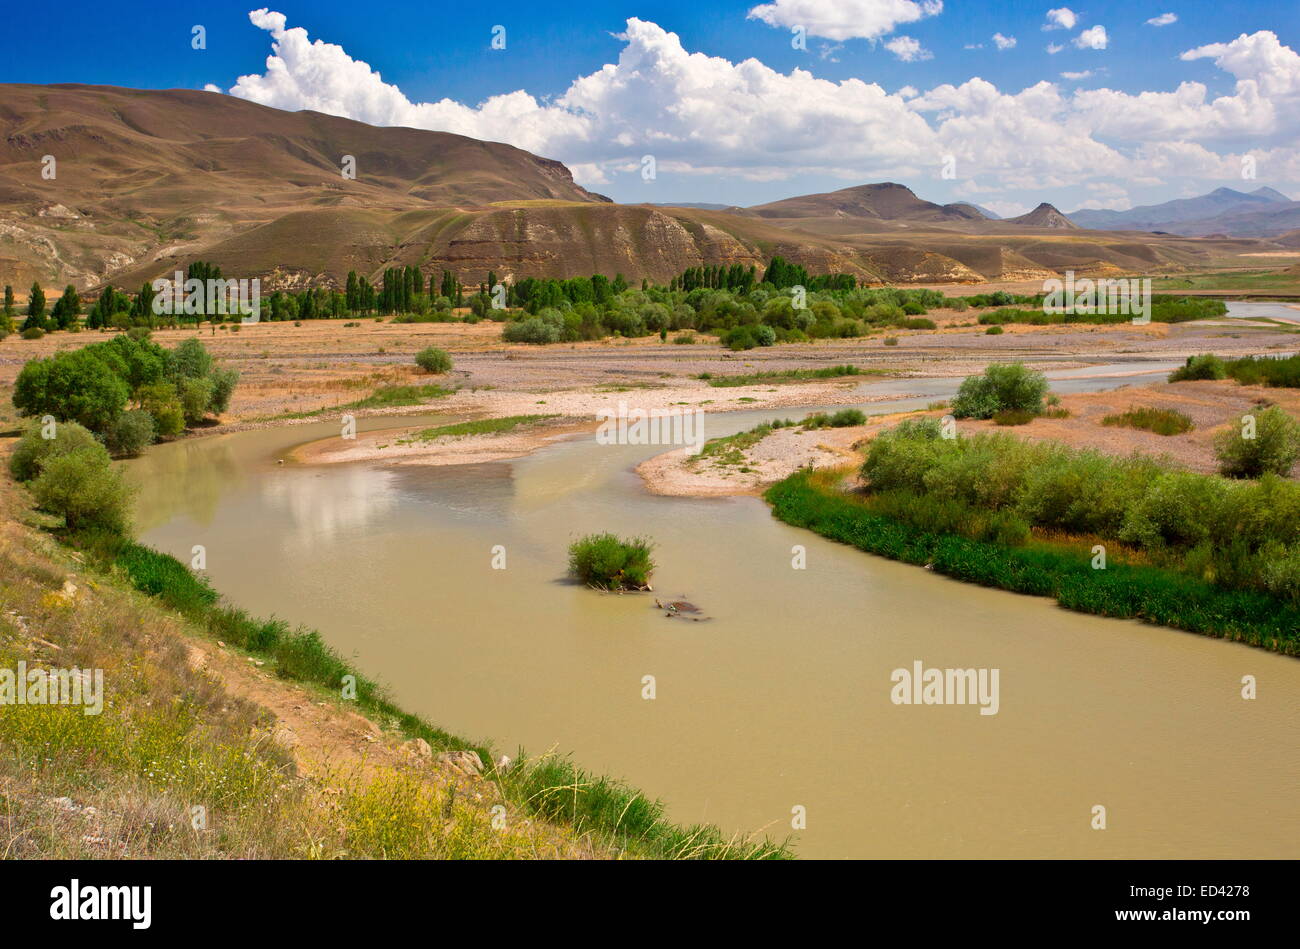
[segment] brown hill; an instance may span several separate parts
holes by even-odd
[[[839,217],[886,221],[923,222],[930,223],[984,220],[984,216],[970,204],[940,205],[921,199],[907,187],[896,183],[886,182],[852,187],[833,192],[794,197],[750,208],[752,212],[767,218]]]
[[[1078,230],[1079,227],[1051,204],[1044,202],[1027,214],[1007,219],[1005,223],[1026,226]]]
[[[1240,255],[1278,246],[1248,239],[1212,240],[1077,229],[1048,204],[1011,221],[990,220],[968,204],[935,205],[900,184],[880,183],[788,199],[748,209],[690,206],[617,205],[576,185],[566,166],[507,145],[410,128],[381,128],[311,112],[286,113],[223,95],[189,91],[148,91],[78,85],[0,86],[0,280],[23,291],[35,278],[56,289],[69,281],[91,291],[106,282],[129,288],[197,259],[214,260],[230,276],[262,276],[266,288],[341,284],[351,269],[376,279],[387,265],[417,265],[428,275],[447,267],[472,286],[492,271],[506,277],[604,274],[664,282],[688,266],[737,263],[760,266],[778,253],[814,273],[847,272],[868,283],[1034,281],[1061,269],[1164,273],[1251,262]],[[345,154],[356,157],[355,180],[339,173]],[[58,162],[55,178],[41,177],[46,154]]]

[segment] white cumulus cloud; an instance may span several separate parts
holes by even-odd
[[[1167,12],[1146,20],[1146,24],[1152,26],[1161,27],[1175,23],[1178,19],[1177,15],[1171,12]]]
[[[992,39],[999,51],[1015,48],[1017,41],[1015,37],[1009,37],[1005,36],[999,32],[994,34]]]
[[[1047,22],[1043,25],[1043,30],[1065,29],[1070,30],[1074,28],[1078,21],[1078,17],[1076,13],[1068,8],[1063,7],[1049,10],[1046,15]]]
[[[873,40],[891,33],[899,26],[942,13],[943,0],[797,0],[774,0],[774,2],[753,7],[748,13],[748,18],[761,20],[771,26],[788,28],[803,27],[808,34],[836,41],[858,38]]]
[[[906,36],[899,36],[884,43],[884,46],[900,60],[906,62],[911,62],[931,59],[932,55],[929,51],[925,50],[916,39]]]
[[[1080,32],[1072,41],[1074,46],[1081,49],[1105,50],[1108,45],[1108,37],[1104,26],[1098,25]]]

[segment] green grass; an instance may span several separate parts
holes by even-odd
[[[763,423],[751,429],[730,435],[707,440],[700,452],[691,459],[690,464],[708,461],[716,465],[727,466],[738,465],[744,462],[744,452],[760,442],[775,429],[793,426],[797,424],[790,420]]]
[[[711,387],[732,387],[774,382],[789,382],[866,375],[880,375],[887,374],[885,370],[875,369],[865,369],[849,365],[838,365],[819,369],[798,369],[763,371],[753,373],[714,377],[706,373],[699,377],[708,381]]]
[[[1108,415],[1103,418],[1101,424],[1105,426],[1120,426],[1149,431],[1164,436],[1172,436],[1190,431],[1194,426],[1191,418],[1176,410],[1147,407],[1131,408],[1122,413]]]
[[[554,414],[529,414],[477,420],[425,429],[415,435],[412,440],[426,441],[442,437],[495,434],[511,431],[520,426],[558,417]]]
[[[772,486],[764,495],[778,519],[872,553],[915,565],[927,565],[936,572],[960,580],[1019,593],[1054,597],[1064,608],[1104,616],[1132,619],[1246,643],[1290,655],[1300,655],[1300,606],[1255,591],[1223,589],[1208,582],[1155,567],[1112,562],[1103,570],[1092,569],[1090,549],[1071,549],[1041,542],[1015,546],[924,529],[874,511],[863,498],[845,494],[826,484],[814,482],[818,475],[804,470]]]
[[[417,405],[434,398],[441,398],[453,394],[456,390],[433,384],[425,385],[390,385],[378,387],[368,397],[330,409],[323,409],[319,411],[378,408]]]

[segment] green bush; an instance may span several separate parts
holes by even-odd
[[[140,407],[154,418],[156,436],[160,438],[172,438],[184,431],[185,419],[182,407],[174,385],[169,382],[160,382],[144,386],[135,394]]]
[[[169,355],[169,363],[170,375],[176,380],[187,378],[191,379],[206,378],[213,369],[213,359],[199,339],[191,337],[182,341]]]
[[[448,373],[452,368],[452,361],[450,357],[444,350],[433,347],[429,347],[420,351],[415,357],[415,361],[418,366],[427,372],[437,374]]]
[[[118,418],[106,435],[105,442],[111,454],[117,457],[136,457],[156,440],[156,428],[153,416],[143,409],[129,410]]]
[[[734,351],[748,350],[760,346],[764,347],[774,345],[777,340],[777,332],[771,326],[756,324],[746,324],[724,331],[719,338],[722,345],[726,346]]]
[[[218,368],[212,371],[209,377],[212,384],[212,391],[209,403],[208,410],[213,413],[219,415],[228,410],[233,391],[238,379],[238,374],[235,370]]]
[[[20,334],[21,338],[27,340],[34,340],[42,338],[45,334],[44,330],[37,326],[31,326],[23,329]]]
[[[99,444],[94,435],[84,427],[73,422],[55,423],[49,429],[39,420],[31,420],[25,427],[11,454],[9,464],[11,475],[18,481],[30,481],[38,476],[49,459],[81,449],[95,447]],[[43,437],[47,432],[54,436],[50,438]]]
[[[50,415],[59,420],[76,422],[97,433],[105,432],[122,412],[130,395],[129,385],[113,371],[105,361],[88,347],[45,359],[32,360],[25,364],[14,385],[13,402],[21,414],[32,416]]]
[[[1300,388],[1300,354],[1287,357],[1271,356],[1245,357],[1226,362],[1227,373],[1232,378],[1245,385],[1263,385],[1277,387]]]
[[[655,566],[651,558],[652,545],[648,540],[637,538],[625,541],[609,532],[584,536],[570,545],[568,553],[568,567],[570,576],[586,584],[608,590],[646,588]]]
[[[1215,447],[1222,475],[1235,478],[1257,478],[1267,473],[1286,477],[1300,457],[1300,424],[1276,405],[1254,414],[1254,436],[1247,438],[1245,421],[1220,434],[1216,440]]]
[[[982,375],[968,377],[963,381],[952,404],[953,415],[957,418],[989,419],[1002,410],[1018,410],[1038,414],[1042,412],[1048,384],[1042,373],[1029,369],[1019,362],[1002,365],[990,365]]]
[[[97,529],[123,534],[128,533],[130,493],[119,472],[113,467],[107,451],[102,445],[96,444],[46,458],[42,464],[40,473],[29,485],[41,509],[63,517],[67,527],[72,530]]]
[[[1168,378],[1169,382],[1204,380],[1220,380],[1227,377],[1227,369],[1224,361],[1214,354],[1202,354],[1189,357],[1184,365],[1170,374]]]
[[[178,395],[186,427],[193,427],[203,421],[213,397],[214,385],[211,379],[205,376],[197,377],[182,376],[178,382]]]
[[[991,325],[986,328],[985,335],[1000,335],[1004,333],[1004,328],[1000,325]]]
[[[503,328],[502,337],[504,341],[540,345],[556,343],[561,340],[562,334],[559,328],[536,317],[532,317],[521,321],[506,323]]]

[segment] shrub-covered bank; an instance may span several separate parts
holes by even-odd
[[[1111,561],[1104,569],[1093,569],[1090,550],[1034,541],[1018,547],[919,527],[874,511],[866,498],[840,492],[835,486],[838,472],[798,472],[770,488],[765,495],[778,519],[868,552],[916,565],[930,565],[934,571],[965,581],[1020,593],[1052,597],[1068,609],[1110,617],[1133,619],[1246,643],[1290,655],[1300,655],[1300,607],[1261,592],[1229,589],[1156,567]]]

